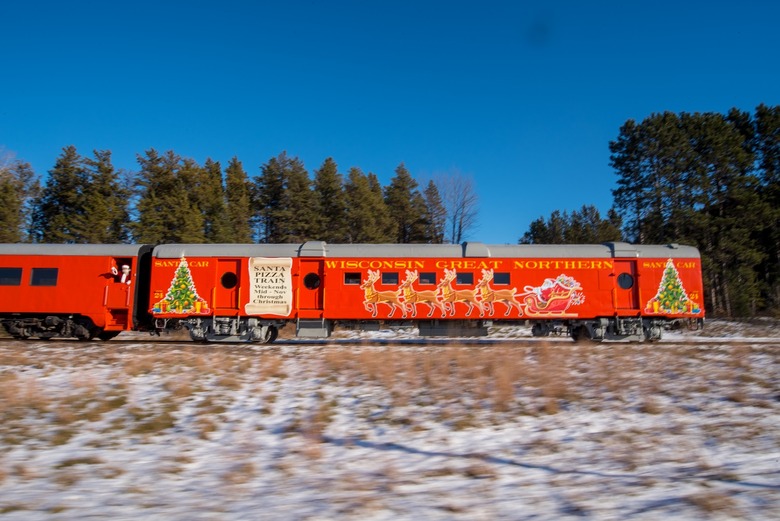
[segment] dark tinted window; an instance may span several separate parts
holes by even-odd
[[[382,274],[382,284],[398,284],[399,282],[399,274],[396,272],[388,272]]]
[[[30,286],[57,286],[58,268],[32,268]]]
[[[473,273],[457,273],[456,279],[456,283],[459,284],[470,285],[474,283],[474,277]]]
[[[22,268],[0,268],[0,285],[7,286],[18,286],[21,284]]]
[[[493,282],[498,285],[508,285],[510,282],[510,274],[508,273],[495,273],[494,275]]]
[[[421,273],[419,276],[419,283],[423,285],[436,285],[436,274],[431,272],[432,273]]]
[[[361,282],[361,273],[356,273],[350,272],[344,274],[344,285],[359,285]]]

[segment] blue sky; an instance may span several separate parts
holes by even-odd
[[[0,152],[30,163],[41,176],[52,168],[63,147],[73,144],[83,156],[95,149],[112,150],[115,167],[137,170],[136,156],[151,148],[169,150],[202,163],[209,157],[225,165],[236,155],[250,176],[257,175],[262,164],[283,151],[300,158],[310,172],[332,156],[344,175],[352,165],[376,174],[386,185],[402,161],[423,187],[429,179],[454,174],[473,178],[479,197],[479,222],[467,239],[491,243],[515,243],[535,218],[594,204],[604,215],[611,205],[615,174],[609,165],[609,145],[627,119],[641,120],[655,112],[727,112],[732,106],[752,113],[758,104],[780,104],[780,4],[768,1],[646,2],[626,1],[591,2],[431,1],[134,1],[5,1],[0,8]]]

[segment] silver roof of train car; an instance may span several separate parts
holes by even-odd
[[[699,251],[695,247],[675,245],[634,245],[619,242],[591,245],[487,245],[482,243],[470,242],[461,245],[449,244],[330,244],[320,241],[312,241],[302,244],[176,244],[155,246],[153,255],[158,258],[203,257],[315,257],[338,258],[348,257],[399,258],[413,257],[420,258],[586,258],[657,258],[662,257],[699,258]]]
[[[298,257],[301,249],[302,244],[166,244],[156,246],[153,251],[153,257],[160,258],[203,257]]]
[[[131,244],[33,244],[19,243],[17,244],[0,244],[0,255],[53,256],[65,255],[70,256],[102,256],[131,257],[139,255],[140,251],[150,246]]]

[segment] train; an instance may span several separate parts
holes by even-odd
[[[297,338],[328,338],[337,327],[366,330],[407,325],[418,328],[420,336],[485,336],[492,325],[529,324],[533,336],[568,335],[574,340],[656,341],[666,328],[686,324],[701,327],[705,317],[700,253],[695,247],[677,244],[637,245],[619,242],[575,245],[491,245],[475,242],[459,244],[331,244],[321,241],[289,244],[0,244],[0,321],[8,334],[17,339],[71,338],[109,340],[126,330],[160,334],[185,328],[194,342],[274,342],[281,328],[293,323]]]

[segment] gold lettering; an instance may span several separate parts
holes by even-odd
[[[522,260],[513,260],[513,269],[544,270],[590,270],[613,269],[614,263],[610,260],[584,260],[580,259],[564,260],[545,260],[526,259]]]

